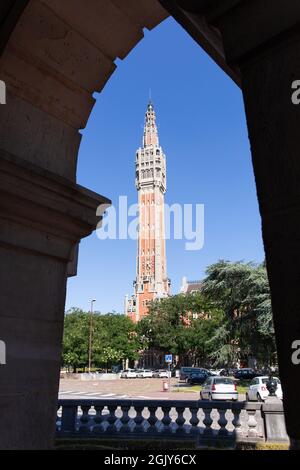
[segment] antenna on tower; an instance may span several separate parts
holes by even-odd
[[[152,95],[151,88],[149,88],[149,102],[152,102]]]

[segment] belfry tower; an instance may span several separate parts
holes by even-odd
[[[146,112],[142,147],[136,151],[136,186],[138,193],[139,215],[136,278],[134,282],[134,293],[129,299],[126,295],[125,306],[125,312],[136,322],[142,319],[148,312],[148,304],[152,299],[168,296],[170,292],[170,281],[167,277],[164,212],[164,195],[166,191],[166,159],[162,149],[159,145],[158,133],[155,113],[152,102],[149,101]]]

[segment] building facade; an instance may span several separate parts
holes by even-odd
[[[125,298],[125,313],[135,322],[141,320],[148,312],[149,303],[155,299],[170,295],[170,281],[167,276],[164,209],[164,197],[166,190],[166,157],[159,143],[158,131],[156,123],[156,117],[153,105],[150,100],[146,111],[142,146],[137,150],[135,163],[136,171],[136,176],[135,180],[138,193],[139,217],[136,268],[136,278],[134,282],[134,295]]]
[[[199,280],[188,281],[186,277],[183,277],[182,280],[180,289],[180,293],[182,294],[191,293],[199,291],[201,291],[203,285],[203,281]]]

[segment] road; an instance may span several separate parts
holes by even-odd
[[[153,378],[145,379],[126,379],[104,380],[95,380],[83,381],[79,378],[64,378],[60,380],[59,398],[63,399],[153,399],[162,400],[160,399],[183,400],[199,400],[199,387],[195,389],[183,383],[179,383],[177,379],[171,378],[171,389],[168,391],[163,391],[163,379],[157,379]],[[245,394],[239,394],[239,401],[245,400]]]

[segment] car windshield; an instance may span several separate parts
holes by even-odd
[[[262,381],[263,384],[267,384],[267,383],[269,380],[269,378],[263,378]],[[273,378],[276,382],[277,384],[281,384],[280,380],[277,378]]]

